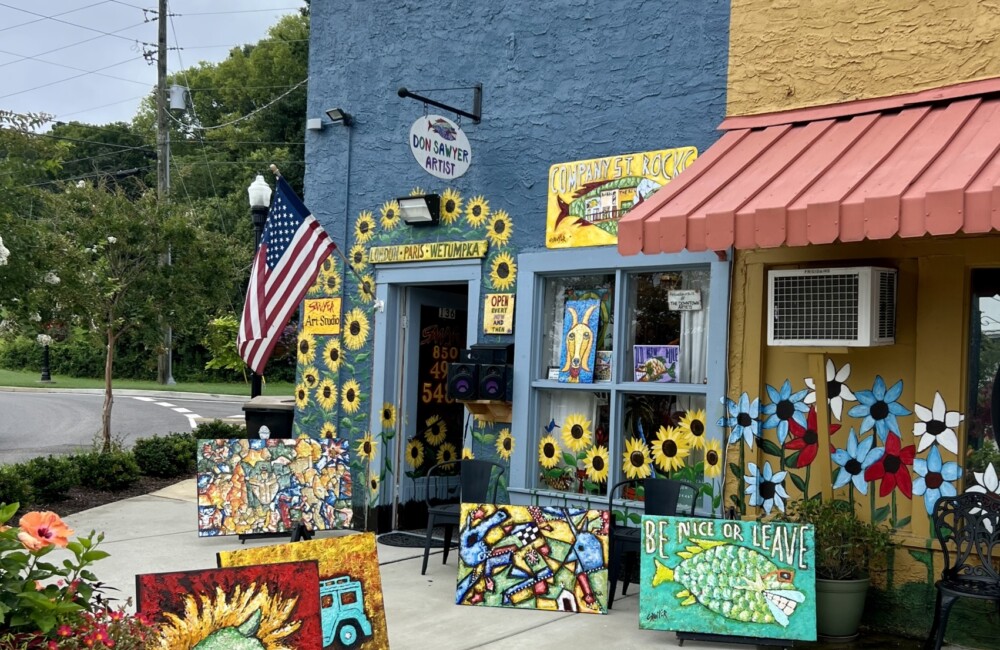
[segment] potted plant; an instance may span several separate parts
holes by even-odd
[[[863,611],[871,573],[886,568],[889,552],[893,546],[892,531],[888,526],[871,523],[860,518],[852,503],[841,500],[823,501],[815,498],[790,503],[785,518],[790,522],[814,525],[815,562],[817,582],[816,590],[817,632],[822,637],[849,638],[857,635]]]

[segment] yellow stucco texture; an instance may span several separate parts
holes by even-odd
[[[737,251],[733,263],[728,374],[729,397],[736,398],[744,391],[768,404],[767,384],[778,389],[787,378],[794,392],[806,388],[806,377],[812,377],[817,388],[817,403],[825,403],[825,378],[821,373],[827,358],[839,369],[849,362],[851,375],[847,383],[852,391],[871,390],[876,376],[881,376],[888,387],[902,380],[904,389],[897,402],[913,410],[914,403],[930,407],[939,392],[950,410],[966,412],[971,273],[974,268],[1000,267],[1000,236],[985,236],[864,242],[849,244]],[[767,271],[775,268],[882,266],[898,269],[896,344],[867,348],[791,348],[766,345]],[[878,497],[879,481],[868,482],[866,496],[855,491],[853,497],[863,515],[870,518],[873,508],[885,512],[885,523],[896,523],[897,540],[909,550],[935,549],[923,497],[915,494],[909,500],[896,488],[892,496]],[[831,481],[840,469],[821,450],[808,470],[789,469],[807,482],[809,494],[849,499],[849,487],[832,490]],[[928,568],[902,549],[897,551],[892,581],[897,584],[926,581]],[[727,449],[727,462],[770,463],[777,472],[779,460],[756,444],[752,450],[734,444]],[[849,428],[860,429],[861,419],[847,415],[850,408],[859,402],[844,402],[839,431],[830,438],[836,448],[845,448]],[[918,444],[912,430],[917,420],[914,414],[897,417],[902,447]],[[958,426],[958,455],[939,447],[943,461],[965,462],[965,424]],[[744,490],[744,482],[727,472],[725,504]],[[785,485],[791,499],[802,498],[802,491],[790,480]],[[746,518],[761,516],[760,508],[747,507]],[[774,430],[768,430],[765,437],[777,443]],[[822,445],[823,415],[818,428]],[[926,459],[927,449],[915,455]],[[934,558],[935,567],[940,570],[940,558]],[[963,490],[961,477],[955,487]],[[911,466],[910,477],[918,478]]]
[[[996,42],[1000,32],[1000,2],[994,0],[756,0],[733,0],[731,7],[728,100],[727,112],[730,116],[756,114],[877,97],[896,95],[961,82],[1000,76],[1000,57],[996,57]]]

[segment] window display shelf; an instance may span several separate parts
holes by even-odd
[[[511,423],[512,419],[512,404],[509,402],[494,400],[456,400],[463,404],[471,413],[480,419],[492,422],[498,422]]]

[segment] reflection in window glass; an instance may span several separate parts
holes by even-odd
[[[721,475],[722,465],[722,449],[720,440],[707,441],[706,434],[705,396],[700,395],[630,394],[625,396],[620,458],[622,477],[631,479],[644,478],[673,478],[698,484]]]
[[[547,378],[547,368],[559,366],[565,318],[565,305],[568,300],[581,300],[592,299],[600,301],[597,335],[595,339],[595,352],[612,350],[614,283],[614,275],[588,275],[586,276],[563,276],[550,278],[545,281],[545,310],[543,322],[548,325],[543,332],[542,350],[543,368],[543,378]]]
[[[1000,367],[1000,269],[974,269],[972,276],[973,293],[969,361],[969,379],[968,402],[965,419],[966,431],[966,445],[973,450],[966,458],[966,481],[976,472],[982,472],[988,464],[996,461],[1000,454],[997,450],[996,430],[994,432],[992,407],[994,391],[998,390],[996,381]]]
[[[630,345],[626,351],[629,362],[626,367],[634,369],[634,381],[662,383],[677,382],[706,384],[706,365],[708,330],[709,270],[685,270],[681,271],[630,274],[628,305]],[[671,309],[671,297],[675,303]]]
[[[533,451],[535,473],[538,479],[536,487],[578,494],[605,495],[611,460],[608,451],[608,394],[574,391],[539,391],[538,443]]]

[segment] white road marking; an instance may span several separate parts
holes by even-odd
[[[190,410],[182,407],[174,407],[172,410],[179,413],[193,413]]]
[[[175,405],[168,402],[156,402],[154,398],[139,396],[129,396],[133,399],[145,402],[152,402],[159,406],[170,408],[174,411],[185,416],[189,422],[189,426],[193,431],[197,425],[197,419],[201,418],[201,416],[183,407],[176,407]]]
[[[155,404],[160,406],[172,408],[176,405],[166,402],[155,402]]]
[[[133,396],[133,400],[134,399],[145,402],[151,402],[155,401],[155,398],[146,397],[138,396]]]

